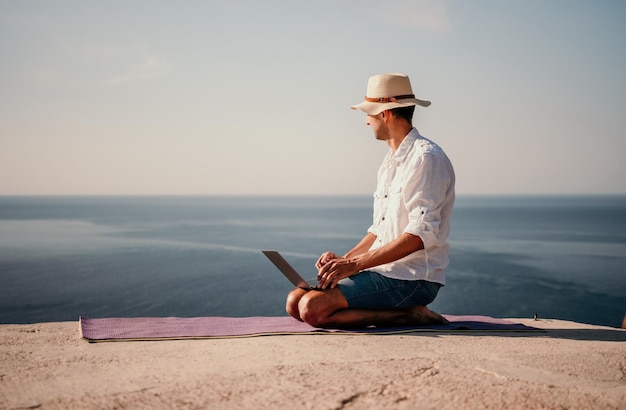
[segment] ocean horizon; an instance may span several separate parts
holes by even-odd
[[[77,320],[78,316],[92,317],[191,316],[285,316],[284,299],[292,286],[261,253],[262,249],[279,249],[301,273],[314,277],[314,260],[327,249],[343,254],[361,239],[371,222],[371,195],[337,196],[251,196],[247,195],[199,196],[0,196],[0,323],[28,323]],[[445,314],[552,318],[619,327],[626,313],[626,195],[535,195],[515,196],[459,195],[455,204],[449,240],[451,245],[450,264],[446,272],[447,282],[430,308]]]

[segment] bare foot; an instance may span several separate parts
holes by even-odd
[[[430,324],[448,324],[449,322],[446,318],[436,312],[432,311],[425,306],[416,306],[406,309],[410,316],[410,324],[421,324],[425,325]]]

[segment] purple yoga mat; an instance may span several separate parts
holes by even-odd
[[[505,320],[484,316],[460,316],[444,315],[451,323],[444,325],[390,327],[375,327],[348,330],[316,328],[287,316],[275,317],[206,317],[184,318],[175,317],[107,318],[94,319],[79,317],[82,337],[90,341],[159,340],[205,338],[222,338],[245,337],[268,335],[336,333],[383,334],[404,333],[426,331],[458,331],[462,330],[487,331],[538,331],[542,330]]]

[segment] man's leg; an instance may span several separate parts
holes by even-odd
[[[300,314],[299,309],[299,303],[301,298],[309,291],[301,288],[296,288],[291,291],[288,295],[286,302],[286,310],[289,315],[301,321],[303,321]]]
[[[300,292],[296,291],[292,292],[294,299],[298,299],[297,318],[315,327],[351,328],[375,325],[414,325],[440,323],[447,323],[447,320],[437,313],[429,310],[426,306],[415,306],[403,309],[349,309],[347,301],[339,288],[305,291]]]

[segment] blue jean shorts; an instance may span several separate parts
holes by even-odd
[[[388,278],[378,273],[371,271],[363,271],[353,276],[338,281],[338,286],[348,303],[349,308],[364,309],[394,309],[407,308],[418,305],[425,306],[431,303],[435,298],[442,284],[421,280],[403,280]]]

